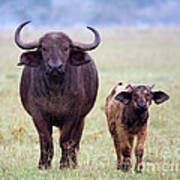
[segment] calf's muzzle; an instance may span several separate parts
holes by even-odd
[[[139,113],[143,113],[144,112],[148,109],[146,103],[144,102],[139,102],[137,105],[137,110]]]

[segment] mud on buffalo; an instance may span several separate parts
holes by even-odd
[[[22,103],[25,109],[32,118],[39,135],[40,147],[40,153],[39,168],[43,168],[47,169],[51,164],[51,161],[53,157],[53,142],[52,135],[54,126],[58,127],[60,132],[60,145],[62,152],[60,163],[60,168],[68,167],[70,166],[75,167],[77,164],[77,154],[79,150],[81,136],[83,131],[85,118],[93,106],[96,99],[98,88],[98,77],[96,67],[93,60],[86,51],[94,50],[100,43],[100,36],[98,32],[91,27],[87,28],[92,31],[95,37],[94,42],[87,44],[72,41],[67,35],[61,32],[51,32],[44,35],[38,40],[28,43],[23,42],[20,37],[20,33],[23,27],[31,21],[28,21],[18,26],[15,33],[15,43],[21,48],[29,51],[22,53],[18,65],[24,65],[24,67],[21,78],[20,89],[20,94]]]

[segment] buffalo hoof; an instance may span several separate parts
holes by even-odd
[[[142,163],[140,164],[136,164],[135,169],[136,173],[142,173],[143,166]]]
[[[60,162],[60,169],[70,168],[68,167],[70,167],[68,162]]]
[[[71,165],[72,169],[78,168],[76,167],[79,165],[76,165],[78,164],[73,162]]]
[[[45,170],[50,168],[50,165],[48,164],[39,164],[38,167],[40,170],[45,169]]]
[[[125,163],[123,163],[120,168],[122,170],[126,172],[130,170],[130,168],[131,168],[129,164]]]
[[[117,166],[117,169],[120,169],[126,172],[130,170],[132,168],[130,160],[123,162]]]

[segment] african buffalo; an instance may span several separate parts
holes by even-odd
[[[137,143],[135,148],[136,162],[135,169],[137,172],[141,172],[143,168],[142,162],[144,150],[144,145],[147,135],[148,124],[149,110],[149,106],[151,105],[152,99],[156,104],[160,104],[164,102],[169,99],[169,96],[165,93],[161,91],[152,91],[153,86],[132,86],[129,84],[124,84],[120,82],[113,89],[108,96],[106,100],[106,104],[105,111],[110,132],[113,139],[116,152],[117,156],[117,169],[128,170],[131,168],[131,154],[133,147],[133,143],[136,136],[137,138]]]
[[[46,34],[36,41],[29,43],[23,42],[20,37],[20,33],[23,27],[31,21],[27,21],[19,26],[16,30],[15,35],[15,41],[18,46],[23,49],[37,49],[34,51],[28,51],[21,54],[19,65],[25,65],[22,74],[20,86],[20,94],[22,103],[25,109],[32,118],[39,135],[40,145],[40,153],[39,168],[43,168],[47,169],[51,164],[51,161],[53,157],[53,140],[52,138],[53,126],[58,127],[60,132],[60,145],[62,152],[60,163],[60,168],[68,167],[70,166],[75,167],[77,164],[77,155],[84,125],[84,121],[86,116],[92,108],[95,102],[98,88],[98,77],[94,60],[85,52],[94,49],[100,44],[100,36],[98,32],[91,27],[86,27],[93,32],[95,36],[95,40],[89,44],[85,44],[77,42],[73,42],[67,35],[61,32],[51,32]]]

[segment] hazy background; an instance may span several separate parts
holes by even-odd
[[[114,26],[118,25],[123,26],[175,26],[180,25],[180,0],[30,0],[26,1],[18,0],[0,0],[0,28],[11,28],[22,22],[26,20],[32,20],[32,26],[39,27],[57,27],[57,25],[60,27],[74,27],[87,25],[100,26]]]
[[[0,55],[1,59],[0,64],[0,180],[57,180],[55,179],[87,180],[95,179],[102,180],[123,179],[130,180],[135,179],[141,180],[180,179],[180,84],[180,0],[50,0],[0,0]],[[24,42],[30,42],[43,36],[46,32],[56,30],[65,32],[72,40],[87,43],[92,42],[93,38],[93,34],[84,27],[88,25],[95,27],[100,33],[102,41],[100,45],[97,49],[88,52],[94,60],[98,70],[99,78],[99,87],[97,99],[94,107],[87,117],[85,124],[78,161],[79,166],[75,169],[69,169],[59,170],[59,164],[61,152],[59,145],[59,132],[57,128],[53,128],[54,150],[54,156],[51,169],[39,171],[37,167],[39,155],[39,139],[33,122],[22,106],[19,94],[19,86],[23,67],[17,66],[21,55],[24,51],[15,45],[14,38],[14,33],[17,26],[26,20],[30,20],[33,22],[27,25],[21,35]],[[121,171],[116,171],[116,155],[113,143],[108,128],[104,111],[106,97],[110,90],[120,81],[134,85],[148,85],[157,84],[153,90],[163,90],[170,96],[170,100],[160,106],[156,106],[153,102],[150,111],[150,119],[149,134],[146,143],[143,163],[144,169],[142,174],[125,173]],[[132,158],[133,169],[135,165],[135,157],[133,153]]]

